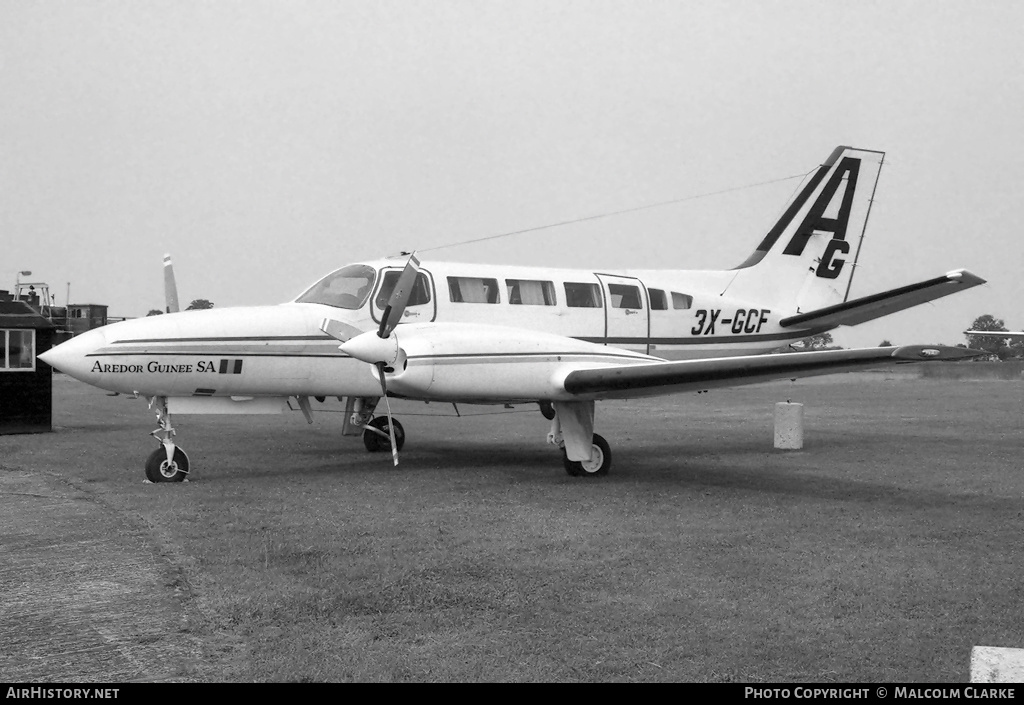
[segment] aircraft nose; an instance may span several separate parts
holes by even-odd
[[[101,329],[96,329],[76,336],[66,341],[37,356],[40,360],[64,373],[82,381],[90,382],[92,362],[88,355],[106,344],[106,339]]]

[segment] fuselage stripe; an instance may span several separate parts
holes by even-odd
[[[128,339],[114,341],[110,344],[157,343],[205,342],[280,341],[318,341],[331,342],[335,340],[328,335],[317,335],[307,336],[297,335],[295,336],[241,336],[233,337],[229,336],[207,337],[166,338],[150,339]]]

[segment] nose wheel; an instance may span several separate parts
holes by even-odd
[[[162,445],[151,453],[146,462],[145,469],[146,476],[149,481],[154,483],[161,482],[181,482],[187,477],[189,470],[189,460],[184,451],[179,447],[174,448],[172,460],[168,460],[166,450]]]
[[[155,410],[159,427],[150,433],[160,442],[160,447],[148,456],[145,466],[145,472],[147,480],[152,483],[163,482],[183,482],[189,473],[190,467],[188,458],[184,451],[175,444],[173,440],[175,433],[167,406],[167,397],[154,397],[149,399],[150,408]]]

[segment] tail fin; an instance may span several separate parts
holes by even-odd
[[[174,313],[179,312],[179,306],[176,285],[171,258],[170,254],[165,254],[163,259],[164,273],[165,301],[167,313]]]
[[[728,294],[740,297],[771,297],[781,309],[808,311],[844,302],[848,299],[853,276],[885,152],[839,146],[810,177],[753,253],[738,269]]]

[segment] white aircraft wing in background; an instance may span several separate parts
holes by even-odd
[[[966,335],[985,335],[1006,338],[1024,338],[1024,331],[994,331],[972,330],[968,330],[963,332]]]

